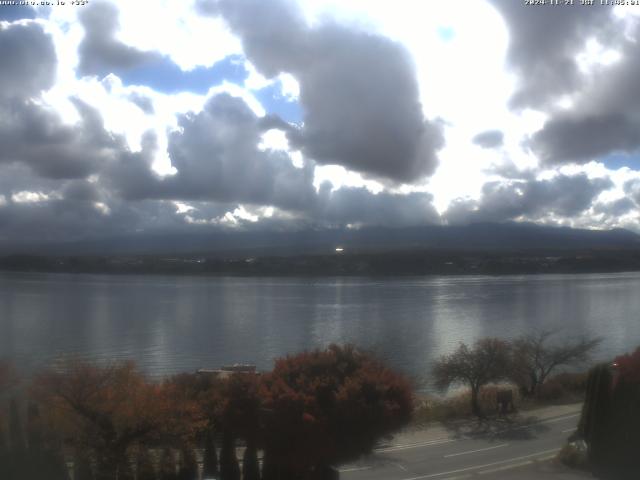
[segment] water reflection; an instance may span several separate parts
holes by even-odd
[[[351,342],[373,350],[418,380],[425,378],[435,358],[454,349],[460,341],[469,342],[484,336],[512,337],[536,329],[562,326],[567,334],[595,333],[606,337],[599,354],[604,358],[640,345],[640,324],[636,315],[640,308],[640,274],[488,277],[438,277],[387,279],[345,278],[299,279],[17,274],[0,274],[0,355],[15,359],[27,370],[65,354],[94,359],[133,358],[149,373],[162,374],[236,362],[251,362],[267,370],[277,356],[333,343]]]

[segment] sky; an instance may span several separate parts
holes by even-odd
[[[579,1],[530,7],[516,0],[462,0],[455,2],[396,0],[94,0],[52,5],[0,7],[0,246],[79,241],[149,234],[190,234],[233,230],[254,231],[312,230],[331,228],[395,227],[515,221],[593,229],[626,228],[640,233],[640,50],[640,6],[581,6]]]

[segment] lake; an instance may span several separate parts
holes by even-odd
[[[0,356],[14,360],[27,372],[67,355],[90,360],[133,359],[149,374],[158,375],[236,363],[254,363],[261,369],[270,369],[276,356],[335,343],[349,342],[374,350],[395,367],[419,380],[426,379],[435,358],[453,350],[459,342],[470,342],[483,336],[511,337],[537,329],[562,328],[562,336],[593,334],[605,337],[596,355],[600,360],[631,350],[640,344],[640,273],[609,274],[379,278],[262,278],[4,273],[0,273]]]

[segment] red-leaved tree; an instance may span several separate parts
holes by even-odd
[[[409,421],[413,406],[411,385],[407,379],[387,368],[371,356],[351,346],[341,347],[332,345],[328,349],[302,353],[277,360],[273,371],[263,377],[261,391],[263,406],[265,454],[263,480],[297,478],[321,478],[322,472],[332,465],[352,460],[372,449],[379,438],[400,428]]]
[[[632,353],[619,356],[615,358],[614,363],[619,373],[619,377],[630,383],[640,383],[640,346]]]

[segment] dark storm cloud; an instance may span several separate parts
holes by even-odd
[[[30,202],[10,202],[0,207],[0,246],[9,245],[60,243],[79,240],[109,238],[116,236],[132,236],[140,232],[167,231],[180,232],[188,228],[183,219],[175,214],[175,208],[171,203],[154,201],[127,203],[113,201],[106,212],[93,202],[69,200],[64,198],[55,198],[44,201]]]
[[[105,160],[114,148],[119,148],[112,137],[105,132],[100,115],[95,110],[79,100],[72,100],[81,117],[79,125],[65,125],[54,111],[31,101],[53,85],[57,63],[53,41],[38,23],[12,24],[7,27],[0,27],[0,116],[0,165],[18,163],[28,165],[40,176],[59,179],[85,177],[97,171],[99,163]]]
[[[100,113],[80,101],[74,100],[82,121],[71,127],[62,125],[54,114],[28,103],[9,132],[2,132],[7,155],[11,154],[12,161],[0,162],[0,245],[46,242],[59,242],[117,237],[134,237],[142,232],[178,233],[187,235],[218,231],[230,227],[257,230],[263,228],[292,229],[343,226],[349,223],[360,225],[408,225],[429,223],[439,221],[428,194],[395,195],[384,193],[376,195],[364,189],[344,188],[331,192],[328,185],[317,193],[313,185],[314,163],[309,161],[301,168],[294,167],[289,156],[285,152],[259,149],[262,134],[276,124],[273,119],[257,117],[242,99],[220,94],[210,99],[201,112],[182,115],[179,119],[179,130],[170,135],[168,152],[177,171],[173,176],[159,177],[152,167],[158,147],[155,133],[147,132],[141,141],[142,149],[136,152],[129,150],[124,139],[105,132]],[[261,206],[276,206],[280,212],[272,218],[262,218],[257,223],[241,219],[224,222],[225,213],[234,211],[240,204],[255,215]],[[173,201],[189,204],[188,212],[177,208]]]
[[[62,198],[69,201],[84,202],[99,202],[102,200],[102,196],[97,185],[91,182],[84,180],[73,180],[66,183],[61,190]]]
[[[520,168],[510,160],[505,161],[505,162],[492,166],[486,170],[486,173],[499,176],[505,179],[522,180],[526,180],[530,181],[535,180],[536,174],[536,169],[528,168]]]
[[[79,57],[78,72],[82,75],[96,75],[103,76],[109,73],[117,72],[145,64],[162,61],[163,57],[160,53],[142,51],[120,42],[116,37],[119,26],[119,13],[116,6],[105,1],[92,2],[89,6],[82,8],[79,14],[79,19],[85,31],[85,35],[78,49]]]
[[[410,226],[440,223],[440,218],[432,203],[433,197],[427,193],[394,194],[385,192],[375,194],[364,188],[344,187],[331,192],[331,184],[323,184],[320,189],[317,205],[313,212],[313,217],[316,221],[331,225],[343,226],[349,224],[354,224],[360,226]]]
[[[443,216],[452,224],[476,222],[513,220],[524,216],[528,220],[539,220],[550,214],[569,218],[578,215],[591,207],[592,203],[600,193],[613,187],[611,180],[607,178],[590,179],[584,173],[572,176],[560,175],[548,180],[512,181],[500,181],[488,182],[483,186],[481,198],[477,201],[465,199],[460,199],[453,202]]]
[[[297,76],[300,82],[300,102],[304,109],[304,126],[297,136],[293,136],[294,144],[301,146],[304,153],[322,163],[339,164],[368,175],[386,178],[401,182],[410,182],[433,173],[437,164],[436,152],[444,143],[440,124],[425,122],[422,114],[414,69],[407,53],[402,47],[382,37],[356,32],[334,25],[327,25],[313,32],[313,46],[309,54],[317,61],[303,63]]]
[[[631,153],[640,148],[640,118],[637,113],[640,108],[640,85],[637,80],[640,76],[640,57],[637,52],[637,42],[640,38],[640,27],[637,27],[621,47],[621,59],[610,66],[604,67],[594,74],[587,86],[576,99],[575,104],[570,110],[553,115],[533,137],[531,144],[533,149],[546,164],[553,164],[571,162],[583,163],[614,152],[622,152]]]
[[[285,72],[297,70],[304,62],[314,61],[310,58],[309,29],[301,11],[293,0],[242,0],[236,1],[196,0],[196,8],[205,15],[222,16],[236,34],[240,36],[245,54],[259,70],[269,77]]]
[[[92,182],[81,180],[55,180],[34,176],[33,171],[22,165],[0,165],[0,197],[5,200],[0,202],[0,246],[22,246],[73,241],[87,239],[97,239],[131,235],[141,232],[161,230],[179,232],[189,228],[184,219],[176,214],[176,206],[171,202],[145,200],[130,202],[121,198],[98,181]]]
[[[297,131],[289,131],[289,140],[309,157],[322,164],[338,164],[369,176],[399,182],[410,182],[433,173],[437,164],[436,151],[444,145],[442,126],[423,119],[414,67],[408,52],[400,45],[383,37],[328,22],[310,29],[295,3],[284,0],[199,0],[197,4],[202,12],[223,17],[242,41],[245,54],[261,73],[269,77],[285,71],[294,75],[300,84],[300,100],[304,113],[303,126]]]
[[[83,178],[98,171],[102,163],[109,160],[123,146],[104,130],[101,117],[95,109],[78,100],[73,101],[82,119],[78,125],[64,125],[59,116],[53,111],[29,102],[10,102],[6,104],[0,103],[0,114],[6,122],[0,123],[0,143],[3,147],[0,153],[0,164],[20,162],[29,166],[40,176],[59,179],[70,178]]]
[[[635,119],[620,112],[603,112],[596,114],[587,114],[581,115],[575,112],[557,116],[546,122],[541,130],[534,135],[532,141],[532,148],[541,160],[547,165],[573,162],[584,163],[612,152],[617,151],[633,152],[640,144],[640,122]]]
[[[631,198],[623,197],[612,202],[606,203],[597,203],[594,207],[594,213],[604,214],[606,217],[615,218],[628,213],[633,210],[637,210],[638,206]]]
[[[637,80],[640,74],[640,58],[637,53],[637,43],[640,38],[640,29],[637,25],[631,30],[625,27],[625,21],[613,15],[613,9],[606,5],[580,6],[553,8],[523,8],[520,3],[507,0],[491,0],[504,19],[510,34],[510,39],[507,62],[518,77],[518,85],[510,104],[515,108],[531,107],[547,111],[551,115],[542,128],[530,138],[529,145],[545,166],[567,163],[584,163],[615,152],[631,153],[640,148],[640,119],[636,113],[640,107],[640,87]],[[600,65],[588,72],[580,71],[578,57],[591,39],[596,39],[602,46],[620,52],[621,59],[608,66]],[[559,110],[552,105],[565,94],[572,95],[573,104],[570,108]]]
[[[503,132],[499,130],[489,130],[480,133],[476,135],[472,138],[472,142],[480,147],[489,149],[496,148],[502,146],[504,138]]]
[[[17,99],[21,100],[38,95],[41,91],[51,88],[55,79],[55,70],[57,62],[54,46],[50,36],[44,32],[41,25],[34,23],[25,24],[11,24],[7,26],[0,26],[0,103],[4,104],[10,99]]]
[[[260,120],[241,99],[222,94],[213,98],[200,114],[182,116],[178,122],[182,130],[171,135],[169,141],[169,154],[179,173],[170,180],[178,191],[182,191],[183,197],[213,198],[220,201],[239,201],[255,204],[269,204],[290,209],[302,207],[309,202],[314,193],[312,186],[313,176],[313,165],[307,164],[302,168],[295,168],[286,152],[259,149],[262,133]]]
[[[432,196],[427,193],[394,194],[386,192],[374,193],[363,187],[342,187],[332,191],[332,184],[326,182],[321,187],[312,204],[307,206],[304,210],[275,212],[272,216],[252,220],[237,218],[234,226],[254,231],[267,230],[311,230],[329,228],[342,228],[349,225],[356,228],[372,226],[405,227],[440,223],[440,218],[432,203]],[[182,214],[195,221],[210,222],[217,217],[221,218],[227,212],[233,211],[238,205],[189,201],[189,206],[194,208]],[[245,210],[260,217],[260,210],[249,206]]]
[[[79,123],[72,125],[64,124],[56,112],[37,101],[40,93],[53,85],[57,63],[53,41],[37,22],[0,27],[0,146],[0,242],[6,245],[72,240],[81,238],[106,236],[118,232],[131,232],[149,225],[183,223],[183,219],[174,217],[175,207],[161,202],[141,202],[130,204],[119,199],[97,182],[90,182],[85,179],[93,174],[97,180],[101,171],[127,151],[124,141],[105,132],[101,115],[96,110],[80,100],[71,99],[80,117]],[[161,219],[157,213],[159,209],[164,211]]]
[[[237,204],[260,206],[274,206],[286,211],[295,213],[296,220],[318,225],[344,225],[350,223],[366,225],[412,225],[438,222],[438,216],[432,204],[432,195],[421,193],[404,195],[385,193],[374,194],[364,188],[341,188],[333,192],[327,182],[317,193],[313,185],[313,164],[309,161],[301,168],[294,167],[290,158],[285,152],[259,149],[262,134],[274,124],[268,119],[257,117],[241,99],[223,93],[211,98],[201,113],[182,115],[179,120],[180,130],[170,134],[168,151],[173,165],[177,170],[176,175],[160,178],[151,171],[151,160],[156,147],[153,136],[147,136],[141,152],[124,154],[110,173],[112,186],[128,199],[169,199],[199,206],[188,215],[204,222],[213,214],[202,209],[206,200],[225,205],[232,211]]]
[[[181,115],[178,120],[180,130],[170,134],[168,150],[173,165],[177,170],[177,174],[160,179],[151,172],[149,167],[154,147],[152,141],[142,153],[148,155],[146,160],[138,154],[125,154],[112,173],[112,179],[126,198],[151,198],[181,200],[212,200],[220,202],[240,202],[259,205],[272,205],[287,209],[302,209],[311,204],[315,195],[313,184],[313,165],[307,164],[302,168],[293,167],[290,157],[285,152],[269,150],[262,151],[259,147],[264,130],[260,118],[255,115],[243,100],[226,94],[220,94],[209,100],[201,113]]]
[[[597,0],[594,5],[586,6],[531,7],[523,6],[522,2],[510,0],[489,0],[504,18],[509,34],[509,45],[507,55],[508,66],[518,75],[518,85],[510,103],[514,108],[537,107],[547,106],[550,101],[566,93],[571,93],[580,86],[583,79],[575,57],[585,48],[587,40],[597,37],[607,43],[621,37],[622,30],[613,19],[611,6],[601,6]]]

